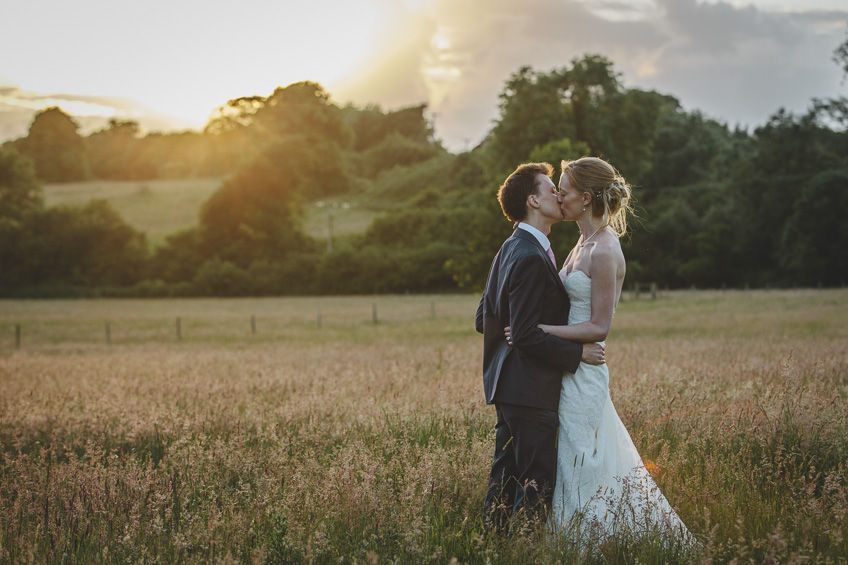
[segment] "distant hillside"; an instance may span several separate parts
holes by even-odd
[[[69,205],[83,205],[93,199],[104,199],[133,227],[146,233],[149,242],[154,246],[163,245],[166,236],[177,231],[197,224],[200,207],[220,185],[222,179],[216,178],[196,179],[137,181],[95,181],[44,185],[44,191],[46,206]]]
[[[145,233],[152,247],[164,244],[166,236],[183,229],[197,225],[200,208],[213,192],[219,188],[223,179],[217,178],[196,179],[135,181],[94,181],[73,183],[49,184],[44,186],[45,201],[48,207],[63,205],[83,205],[94,199],[104,199],[134,228]],[[308,203],[305,208],[303,229],[306,234],[317,239],[326,240],[329,230],[331,209],[333,232],[335,237],[364,232],[378,212],[364,208],[349,199],[326,199],[321,201]]]

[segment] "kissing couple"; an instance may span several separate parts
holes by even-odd
[[[486,403],[496,406],[495,447],[483,514],[486,529],[502,534],[545,525],[555,532],[602,539],[625,531],[640,535],[659,528],[688,538],[692,537],[652,480],[611,401],[604,345],[623,286],[626,264],[619,240],[626,230],[626,213],[630,210],[631,188],[617,170],[603,159],[588,157],[563,163],[558,186],[552,181],[553,167],[547,163],[522,164],[505,180],[497,195],[505,215],[516,227],[494,258],[476,314],[476,330],[484,335],[483,376]],[[582,235],[559,270],[548,237],[553,223],[575,220]]]

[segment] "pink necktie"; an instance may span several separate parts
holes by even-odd
[[[554,266],[555,269],[557,265],[554,254],[551,247],[550,246],[547,250],[547,254]]]

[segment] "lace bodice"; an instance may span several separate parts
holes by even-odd
[[[567,274],[565,268],[559,273],[567,292],[571,303],[568,322],[569,325],[589,321],[591,318],[591,278],[583,271],[576,269]]]

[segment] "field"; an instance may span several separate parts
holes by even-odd
[[[619,538],[595,545],[544,537],[544,532],[505,539],[484,534],[479,515],[493,443],[494,410],[482,402],[481,339],[472,329],[477,297],[466,295],[240,299],[25,301],[0,301],[0,432],[0,562],[367,563],[551,563],[803,562],[846,563],[848,546],[848,290],[674,292],[620,303],[606,347],[614,402],[658,485],[701,544],[683,555],[661,538]],[[20,325],[20,348],[15,347],[15,325]]]
[[[145,233],[152,247],[164,245],[166,236],[198,224],[198,215],[203,204],[220,186],[224,179],[218,178],[203,178],[199,179],[130,181],[94,181],[45,185],[44,190],[46,206],[69,205],[84,205],[93,199],[106,199],[131,227]],[[333,206],[333,234],[339,236],[364,232],[377,213],[350,201],[327,200],[318,202],[306,203],[304,211],[304,232],[311,237],[326,240],[328,233],[328,209]]]
[[[166,236],[182,229],[197,225],[199,212],[202,205],[220,185],[222,179],[216,178],[138,181],[94,181],[45,185],[44,190],[46,206],[69,205],[84,205],[93,199],[105,199],[119,213],[130,226],[147,234],[148,240],[154,247],[164,244]]]

